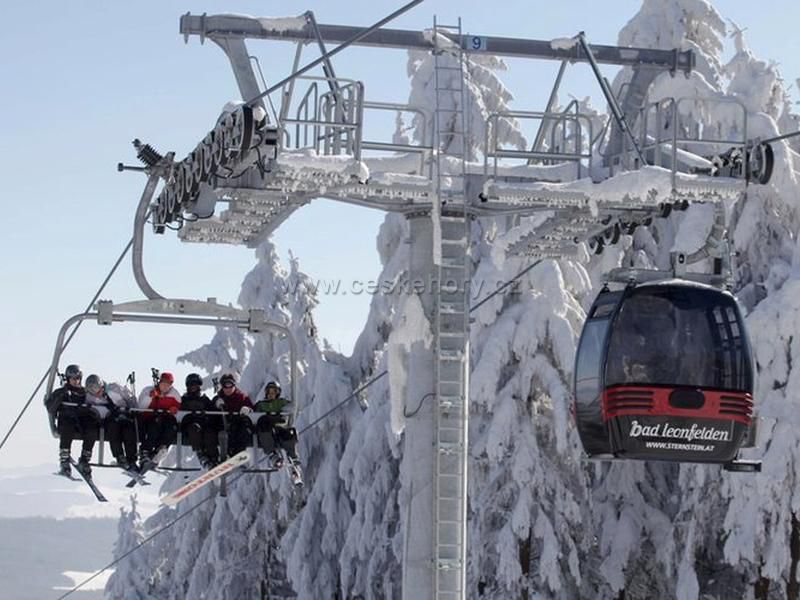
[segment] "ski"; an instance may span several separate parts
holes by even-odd
[[[135,475],[131,474],[132,478],[126,485],[127,488],[133,488],[137,483],[141,483],[143,485],[149,485],[149,483],[143,483],[145,474],[151,471],[158,472],[157,469],[159,463],[166,454],[167,450],[166,448],[159,452],[151,459],[146,464],[145,469],[137,470]]]
[[[126,487],[133,487],[137,484],[144,486],[150,485],[150,483],[144,478],[143,474],[135,470],[131,469],[132,470],[123,470],[122,473],[132,479],[126,485]]]
[[[287,455],[287,470],[290,480],[295,487],[299,488],[304,485],[302,477],[302,473],[298,462]]]
[[[91,476],[87,476],[78,469],[78,463],[74,459],[70,458],[70,462],[75,469],[83,480],[89,487],[94,494],[98,501],[103,502],[107,502],[106,498],[92,480]]]
[[[162,503],[168,506],[174,506],[182,500],[207,484],[217,479],[239,467],[244,466],[251,461],[251,455],[248,450],[244,450],[201,475],[162,499]]]
[[[54,472],[53,475],[54,475],[65,478],[72,481],[81,481],[81,478],[72,476],[73,475],[69,475],[59,472]]]
[[[126,485],[127,488],[133,488],[137,483],[141,484],[145,481],[143,476],[148,472],[154,469],[158,464],[152,461],[144,467],[146,468],[139,471],[135,475],[131,473],[130,475],[132,478]],[[147,483],[142,484],[147,486]]]

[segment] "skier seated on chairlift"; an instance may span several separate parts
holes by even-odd
[[[201,376],[196,373],[191,373],[185,378],[186,392],[182,397],[180,407],[181,411],[189,411],[193,414],[185,415],[181,423],[181,431],[186,436],[202,467],[209,470],[219,462],[218,441],[218,434],[221,429],[218,417],[202,414],[208,411],[213,411],[217,409],[210,398],[201,392],[203,381]]]
[[[213,402],[216,408],[233,414],[224,419],[224,426],[228,434],[228,457],[232,457],[248,447],[252,434],[252,423],[248,416],[253,410],[253,406],[249,396],[237,388],[235,375],[228,373],[220,377],[220,391],[215,395]]]
[[[86,403],[86,391],[81,385],[82,373],[78,365],[72,364],[67,366],[63,378],[64,384],[52,392],[45,402],[51,422],[55,423],[60,440],[59,445],[59,474],[71,478],[71,444],[76,437],[82,438],[82,448],[77,468],[88,477],[92,476],[89,464],[95,442],[99,436],[100,418]]]
[[[297,434],[295,428],[289,427],[288,418],[284,411],[291,401],[281,396],[281,386],[276,381],[269,381],[265,388],[264,399],[256,403],[254,411],[265,414],[258,419],[256,427],[258,441],[260,446],[266,454],[273,468],[278,469],[282,466],[283,460],[278,449],[283,449],[294,464],[299,468],[299,460],[296,452],[297,440]]]
[[[155,458],[160,451],[175,442],[177,434],[177,422],[175,416],[180,407],[181,395],[173,386],[174,376],[168,372],[162,372],[159,377],[154,370],[154,379],[155,385],[145,387],[140,394],[138,402],[139,408],[153,410],[153,413],[140,413],[139,420],[144,433],[140,448],[141,460],[139,470],[143,473],[155,466]]]
[[[85,384],[87,404],[93,406],[98,412],[103,421],[103,425],[114,457],[118,466],[125,471],[133,471],[137,469],[137,438],[136,425],[129,409],[136,407],[136,399],[125,387],[112,383],[107,385],[96,373],[87,377]]]

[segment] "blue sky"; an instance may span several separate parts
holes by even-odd
[[[0,376],[15,383],[12,394],[6,394],[0,428],[3,433],[48,365],[58,327],[70,315],[82,310],[131,234],[133,213],[144,183],[143,175],[116,172],[117,161],[135,162],[130,140],[137,137],[182,156],[212,127],[224,102],[237,98],[237,89],[223,53],[214,44],[192,39],[186,45],[177,30],[181,13],[242,13],[257,16],[292,16],[310,8],[319,22],[367,26],[399,6],[400,2],[317,1],[300,3],[273,2],[103,2],[99,0],[71,3],[48,1],[2,4],[4,34],[0,38],[0,114],[4,114],[0,153],[5,230],[0,239],[0,274],[4,283],[0,319]],[[545,39],[568,36],[584,29],[591,42],[613,44],[620,29],[640,6],[640,0],[536,2],[465,2],[428,0],[389,26],[416,29],[430,27],[434,13],[448,23],[461,15],[465,32]],[[283,257],[291,250],[311,277],[331,279],[371,279],[379,271],[374,239],[383,214],[326,201],[317,201],[295,214],[273,237]],[[102,329],[90,323],[83,328],[65,357],[113,381],[136,369],[143,384],[150,367],[174,368],[181,379],[188,369],[174,364],[176,356],[209,340],[211,330],[122,324]],[[172,234],[145,239],[145,264],[154,287],[165,295],[235,302],[242,277],[254,263],[253,252],[245,248],[180,244]],[[747,41],[758,57],[777,60],[787,81],[800,77],[800,54],[795,30],[800,8],[793,0],[770,0],[771,10],[754,11],[752,1],[730,0],[715,3],[723,13],[747,28]],[[352,48],[335,58],[338,75],[365,81],[367,99],[404,102],[408,94],[404,52]],[[322,334],[336,347],[348,353],[366,317],[369,296],[324,296],[316,318]],[[48,436],[39,396],[18,431],[0,455],[0,467],[48,460],[55,456],[55,444]],[[553,63],[511,60],[506,80],[516,97],[516,109],[542,110],[557,66]],[[250,44],[251,53],[259,55],[267,80],[273,82],[288,73],[293,46],[272,42]],[[563,89],[577,96],[601,97],[587,66],[571,66]],[[103,297],[121,301],[139,298],[127,260]],[[390,123],[376,123],[369,137],[389,139]],[[305,60],[318,56],[307,47]]]

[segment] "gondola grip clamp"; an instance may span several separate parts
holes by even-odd
[[[97,316],[98,324],[103,325],[111,325],[113,322],[113,301],[107,300],[102,300],[97,303]]]
[[[248,327],[248,331],[255,333],[264,331],[267,327],[265,311],[261,309],[252,309],[249,311],[250,317]]]

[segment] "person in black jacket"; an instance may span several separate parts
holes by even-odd
[[[182,433],[186,436],[201,465],[206,469],[210,469],[219,462],[218,435],[221,428],[216,417],[203,414],[207,411],[213,411],[217,409],[212,402],[206,395],[201,393],[203,382],[202,377],[196,373],[191,373],[185,378],[186,393],[182,396],[180,410],[185,411],[190,411],[194,414],[187,415],[182,419],[181,426]]]
[[[228,438],[226,459],[249,447],[252,436],[252,423],[248,415],[254,410],[250,397],[236,386],[236,376],[231,373],[226,373],[220,379],[220,389],[213,399],[214,406],[219,410],[230,413],[227,417],[223,417],[223,424],[227,432]]]
[[[60,437],[59,448],[59,475],[71,477],[71,444],[76,437],[82,438],[82,449],[77,468],[83,473],[90,477],[91,471],[89,464],[95,443],[99,437],[100,418],[96,412],[86,404],[86,392],[81,385],[82,373],[78,365],[72,364],[67,366],[64,376],[66,384],[53,391],[45,402],[51,422],[55,422]]]

